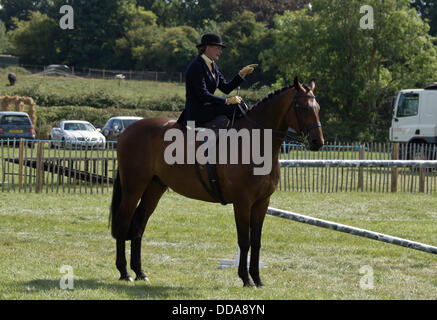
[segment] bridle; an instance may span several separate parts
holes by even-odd
[[[315,99],[316,98],[314,95],[302,94],[298,94],[295,92],[293,100],[294,107],[293,107],[296,117],[298,124],[299,133],[306,135],[308,134],[310,130],[319,127],[321,127],[321,122],[319,121],[313,123],[313,124],[306,126],[302,125],[301,113],[297,111],[300,108],[307,108],[306,106],[302,106],[298,104],[297,98],[302,97],[311,98]]]
[[[314,128],[321,127],[321,122],[319,121],[315,122],[310,125],[306,126],[302,125],[301,112],[298,112],[299,108],[308,108],[305,106],[300,106],[296,98],[303,97],[316,99],[315,95],[302,94],[298,94],[295,90],[293,99],[291,105],[288,110],[285,116],[286,118],[292,107],[295,113],[298,125],[299,132],[296,132],[301,136],[289,136],[288,131],[284,132],[280,130],[271,129],[273,134],[279,135],[274,138],[283,142],[287,136],[292,140],[299,143],[303,143],[305,140],[301,137],[308,135],[309,131]],[[254,120],[247,115],[247,113],[250,109],[243,100],[238,106],[242,114],[246,120],[259,129],[265,129],[264,127]],[[234,113],[231,126],[233,127],[235,116],[236,109],[234,109]]]

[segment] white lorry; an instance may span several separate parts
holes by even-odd
[[[401,90],[394,99],[392,124],[390,130],[390,141],[395,142],[401,142],[419,144],[437,144],[437,83],[433,83],[422,89],[411,89]]]

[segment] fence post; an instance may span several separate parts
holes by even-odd
[[[391,191],[392,193],[396,193],[397,192],[398,178],[398,168],[394,168],[396,167],[392,168],[392,172]],[[398,160],[399,156],[399,143],[394,143],[393,146],[392,155],[392,159],[394,160]]]
[[[41,191],[42,184],[43,166],[43,144],[45,144],[41,141],[39,141],[38,146],[37,152],[36,167],[36,188],[35,192],[38,193]]]
[[[357,189],[359,190],[360,188],[362,192],[363,190],[363,168],[361,167],[359,168],[358,177],[358,184]],[[359,160],[364,160],[364,147],[365,146],[361,145],[359,147]]]
[[[23,176],[24,158],[24,139],[20,139],[19,150],[19,190],[21,191],[23,187]]]
[[[419,167],[419,192],[424,193],[425,177],[425,169],[421,167],[420,169]],[[424,146],[422,143],[420,151],[420,156],[421,160],[424,160]]]

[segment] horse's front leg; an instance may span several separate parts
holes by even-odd
[[[130,265],[131,269],[135,272],[136,276],[135,280],[144,280],[148,281],[148,279],[142,268],[141,257],[141,249],[142,235],[143,235],[146,223],[147,223],[145,215],[144,201],[142,200],[136,210],[131,224],[129,232],[129,236],[131,239],[131,256]]]
[[[259,274],[259,262],[261,243],[261,239],[262,229],[263,223],[270,199],[270,197],[262,200],[255,203],[251,210],[250,225],[251,256],[249,270],[250,275],[254,282],[256,286],[264,286]]]
[[[125,254],[125,240],[123,239],[117,239],[116,242],[116,266],[120,273],[120,279],[118,280],[133,281],[132,277],[131,276],[127,270],[127,264]]]
[[[246,204],[234,204],[234,213],[236,224],[237,231],[238,243],[240,250],[240,257],[238,271],[238,275],[242,279],[244,287],[251,287],[255,285],[249,277],[247,266],[247,260],[250,243],[250,205]]]

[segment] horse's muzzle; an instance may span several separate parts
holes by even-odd
[[[318,151],[323,147],[324,143],[324,141],[319,139],[311,139],[309,142],[308,150],[309,149],[311,151]]]

